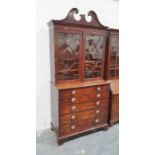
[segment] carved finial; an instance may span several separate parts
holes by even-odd
[[[85,18],[85,15],[84,14],[80,14],[80,18],[81,17],[80,21],[85,23],[86,22],[87,22]]]

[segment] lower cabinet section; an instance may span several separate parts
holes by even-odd
[[[58,97],[57,102],[58,100],[58,113],[54,116],[58,116],[57,121],[58,119],[58,125],[59,126],[55,127],[57,131],[56,131],[59,144],[60,144],[60,141],[64,141],[63,142],[67,139],[73,138],[75,136],[77,137],[78,135],[83,134],[88,131],[107,128],[108,126],[109,106],[110,87],[110,83],[103,81],[105,80],[99,80],[101,81],[97,81],[90,83],[85,82],[81,82],[81,84],[77,85],[77,83],[76,83],[70,86],[65,85],[61,84],[57,85]],[[56,113],[56,109],[52,112]]]
[[[74,83],[71,85],[64,84],[66,85],[61,84],[54,86],[53,84],[53,91],[54,89],[53,96],[53,105],[52,107],[54,116],[52,116],[53,122],[52,121],[54,131],[56,132],[58,141],[58,145],[66,141],[66,140],[74,138],[75,136],[77,137],[89,131],[93,131],[99,129],[107,129],[110,124],[110,126],[119,121],[119,101],[118,80],[108,80],[106,83],[104,80],[97,81],[94,83],[81,82],[80,84]]]

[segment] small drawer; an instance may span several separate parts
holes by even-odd
[[[60,93],[60,100],[65,100],[67,98],[71,98],[69,99],[73,98],[77,98],[85,96],[92,94],[102,94],[102,97],[108,97],[109,95],[109,85],[100,85],[98,86],[86,87],[73,89],[61,90]]]
[[[62,104],[65,103],[63,104],[68,103],[77,103],[86,102],[94,100],[102,99],[110,97],[109,96],[109,92],[101,93],[97,93],[99,92],[95,93],[91,93],[86,95],[81,95],[72,97],[68,97],[61,99],[60,100]]]
[[[95,101],[91,101],[80,103],[74,103],[76,104],[68,103],[63,103],[63,101],[60,102],[60,114],[63,115],[68,114],[74,112],[78,112],[86,110],[94,109],[94,108],[98,107],[102,109],[108,109],[109,103],[109,99],[107,98],[103,99],[98,99]]]

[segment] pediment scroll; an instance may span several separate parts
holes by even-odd
[[[77,25],[82,26],[91,27],[102,28],[107,29],[108,27],[103,25],[100,23],[96,14],[94,11],[90,11],[88,12],[88,16],[92,17],[91,18],[91,20],[89,21],[87,21],[85,15],[83,14],[78,15],[80,16],[80,19],[78,20],[75,19],[74,15],[79,13],[79,10],[76,8],[72,8],[69,12],[67,16],[62,20],[51,20],[55,23],[60,24],[65,24],[69,25],[70,24],[74,26],[79,26]]]

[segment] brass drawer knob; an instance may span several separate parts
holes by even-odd
[[[97,114],[101,112],[100,111],[98,108],[96,111]]]
[[[76,128],[75,125],[72,125],[71,128],[71,130],[74,130]]]
[[[76,108],[76,106],[72,106],[72,108],[70,109],[75,110]]]
[[[101,89],[100,85],[98,88],[97,86],[97,90],[100,91]]]
[[[99,123],[99,119],[97,119],[96,118],[95,123]]]
[[[73,120],[77,117],[74,115],[72,115],[71,118]]]
[[[76,100],[76,98],[71,98],[71,102],[75,102]]]
[[[76,94],[76,90],[72,90],[71,94],[74,95]]]
[[[97,98],[100,98],[101,96],[101,94],[97,94]]]
[[[98,101],[97,100],[96,105],[99,105],[100,103],[100,101]]]

